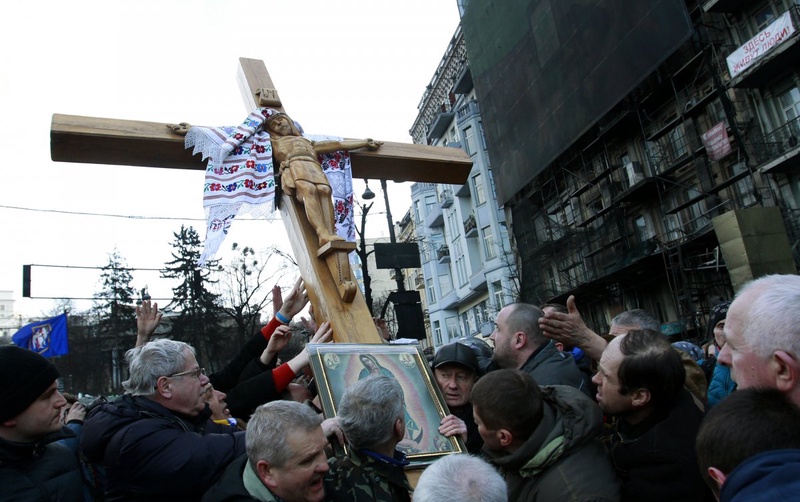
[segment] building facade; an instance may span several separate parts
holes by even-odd
[[[477,99],[470,79],[463,33],[458,28],[418,106],[419,114],[410,131],[415,143],[460,148],[471,156],[473,164],[468,180],[462,185],[416,183],[411,187],[412,207],[410,213],[421,255],[422,275],[416,278],[425,293],[432,345],[435,349],[461,336],[488,335],[493,329],[492,322],[497,312],[505,305],[516,300],[519,294],[515,260],[510,247],[504,210],[497,203]]]
[[[800,257],[800,141],[800,34],[800,8],[795,0],[688,0],[677,2],[691,25],[689,36],[652,71],[636,77],[639,83],[606,113],[591,117],[591,125],[529,182],[522,184],[505,205],[514,250],[519,258],[522,300],[533,303],[562,302],[574,294],[584,317],[597,332],[605,332],[614,314],[632,308],[647,308],[663,320],[665,333],[688,339],[705,335],[704,316],[717,301],[731,298],[742,282],[766,273],[795,273]],[[500,83],[494,89],[479,89],[478,94],[512,92]],[[470,1],[465,7],[490,9],[489,2]],[[534,9],[544,2],[528,2]]]

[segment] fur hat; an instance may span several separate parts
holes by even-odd
[[[55,366],[42,356],[33,351],[12,345],[0,346],[0,423],[15,417],[27,409],[60,376]]]

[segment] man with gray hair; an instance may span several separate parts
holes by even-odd
[[[539,326],[539,320],[543,315],[542,310],[533,305],[525,303],[514,303],[503,308],[498,314],[494,322],[495,328],[490,337],[495,343],[493,358],[487,369],[487,373],[499,369],[518,369],[530,374],[539,385],[567,385],[581,390],[588,395],[589,390],[585,388],[580,372],[571,355],[557,350],[555,343],[546,337]]]
[[[204,400],[205,388],[209,381],[204,369],[198,365],[193,347],[185,343],[166,339],[159,339],[128,351],[125,356],[129,366],[130,379],[123,383],[127,393],[113,402],[104,404],[95,409],[86,420],[81,438],[80,448],[88,460],[106,468],[106,500],[196,500],[219,478],[226,466],[245,451],[244,432],[209,421],[211,412]]]
[[[273,502],[319,502],[325,499],[324,477],[329,469],[324,449],[327,444],[320,417],[308,406],[294,401],[273,401],[257,408],[247,427],[247,453],[229,465],[219,482],[208,491],[203,498],[203,502],[218,502],[236,500],[255,500]]]
[[[725,344],[718,357],[718,362],[731,368],[731,376],[740,388],[774,388],[780,391],[796,404],[800,406],[800,309],[800,275],[769,275],[748,283],[739,291],[729,309],[724,329]]]
[[[402,388],[396,380],[384,375],[375,375],[356,382],[342,396],[338,412],[338,422],[349,444],[349,453],[345,457],[331,459],[328,477],[332,493],[332,500],[358,502],[365,501],[410,501],[410,486],[403,471],[407,462],[403,453],[395,449],[405,435],[404,402]]]
[[[508,502],[506,483],[496,469],[487,462],[478,457],[464,454],[451,454],[436,461],[426,468],[420,477],[414,492],[413,502],[456,502],[469,501],[492,502]]]

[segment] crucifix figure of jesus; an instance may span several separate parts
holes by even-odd
[[[282,217],[297,262],[315,312],[323,319],[330,321],[336,342],[367,343],[381,343],[369,309],[340,257],[356,247],[354,243],[332,240],[320,248],[320,235],[306,216],[306,210],[293,194],[283,193],[280,206]],[[57,161],[188,169],[206,171],[201,159],[185,149],[180,129],[161,123],[133,121],[54,114],[51,127],[51,159]],[[370,150],[369,145],[351,152],[353,177],[417,182],[463,184],[468,177],[472,164],[468,155],[460,149],[385,142],[376,150]],[[239,82],[248,113],[259,107],[269,107],[285,112],[263,61],[240,57]],[[342,291],[340,281],[343,277],[351,283],[347,291]],[[339,278],[331,270],[338,267]]]
[[[318,234],[320,248],[332,241],[345,240],[334,232],[334,216],[330,185],[318,161],[318,154],[330,153],[340,150],[352,150],[362,148],[377,150],[382,143],[370,139],[351,141],[313,141],[303,137],[288,115],[280,112],[269,117],[266,122],[272,145],[273,159],[278,162],[281,188],[286,193],[294,196],[304,205],[307,218]]]

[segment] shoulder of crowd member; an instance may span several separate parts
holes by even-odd
[[[83,499],[83,484],[79,461],[75,453],[66,446],[57,442],[69,437],[61,430],[31,445],[30,450],[23,454],[7,442],[0,440],[0,484],[3,500],[40,500],[79,501]]]

